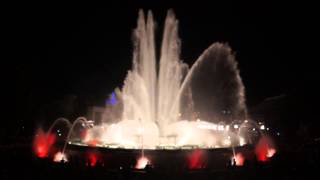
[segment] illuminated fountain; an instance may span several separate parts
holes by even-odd
[[[213,101],[216,101],[215,105],[223,104],[232,118],[240,120],[244,120],[246,116],[245,96],[244,89],[235,60],[230,48],[226,44],[214,43],[207,49],[203,53],[190,68],[180,60],[180,40],[178,36],[178,22],[173,12],[169,10],[165,21],[164,30],[159,63],[156,62],[156,54],[154,38],[154,21],[151,11],[149,11],[146,20],[143,11],[140,11],[136,29],[133,34],[134,40],[133,65],[132,69],[128,73],[122,89],[118,94],[122,102],[123,106],[122,116],[119,122],[111,124],[107,122],[88,131],[88,135],[84,141],[84,143],[96,138],[100,143],[99,146],[115,146],[125,148],[141,148],[145,149],[168,148],[179,148],[187,146],[206,148],[223,147],[231,147],[231,145],[239,145],[237,132],[232,131],[227,124],[232,122],[232,119],[228,119],[226,115],[221,114],[222,108],[213,109],[209,106],[207,110],[217,114],[211,116],[209,120],[195,119],[189,115],[192,110],[197,107],[190,107],[190,104],[200,104],[199,107],[206,105],[201,103],[200,100],[210,96],[210,88],[206,89],[206,84],[201,91],[200,77],[207,76],[207,78],[202,81],[202,85],[206,83],[214,83],[219,91],[226,91],[221,93],[211,94]],[[224,104],[217,101],[225,101]]]
[[[93,122],[83,117],[78,118],[71,124],[65,119],[56,120],[65,122],[70,128],[62,151],[56,154],[55,160],[66,160],[65,151],[68,144],[79,146],[92,146],[109,149],[133,149],[141,150],[142,156],[139,160],[137,166],[143,166],[149,161],[144,156],[144,150],[165,149],[201,149],[232,148],[234,161],[239,165],[243,164],[243,155],[234,151],[234,147],[241,146],[252,142],[249,131],[259,130],[259,126],[253,121],[248,120],[245,102],[245,91],[233,53],[228,45],[220,43],[214,43],[206,49],[190,68],[180,58],[180,40],[178,36],[178,22],[173,12],[169,10],[165,21],[159,62],[156,61],[157,57],[155,43],[155,25],[151,11],[149,11],[147,17],[140,10],[136,29],[133,33],[134,40],[133,61],[132,69],[128,73],[121,91],[117,90],[111,97],[113,102],[116,98],[120,106],[116,109],[121,112],[121,116],[111,122],[104,122],[93,126]],[[200,150],[190,156],[191,167],[199,167],[198,159],[203,157]],[[77,124],[81,124],[86,130],[86,137],[74,136],[74,129]],[[109,116],[114,117],[111,110]]]

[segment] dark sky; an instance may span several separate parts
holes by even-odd
[[[2,68],[7,82],[14,86],[14,91],[9,90],[16,98],[14,105],[16,112],[24,111],[29,105],[36,108],[61,98],[68,94],[74,94],[81,98],[92,97],[96,100],[103,99],[117,86],[121,87],[126,74],[131,67],[132,53],[131,33],[136,24],[138,8],[151,9],[158,24],[157,32],[158,42],[161,38],[163,23],[167,9],[173,8],[179,21],[180,28],[179,33],[182,40],[182,59],[190,65],[194,62],[201,53],[212,43],[217,41],[229,43],[236,55],[243,81],[246,87],[248,106],[254,106],[267,97],[285,94],[308,94],[308,98],[313,98],[310,94],[317,92],[317,65],[316,47],[317,23],[317,17],[313,9],[301,4],[279,3],[275,1],[237,3],[214,1],[210,3],[201,1],[185,2],[172,1],[168,3],[161,1],[145,2],[125,1],[106,5],[94,6],[83,4],[28,4],[10,7],[5,19],[8,43],[10,58]]]

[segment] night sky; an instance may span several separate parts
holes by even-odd
[[[303,112],[308,112],[313,121],[317,121],[315,106],[318,104],[318,90],[317,65],[318,57],[315,44],[317,32],[316,26],[318,22],[315,12],[304,5],[273,2],[248,2],[243,4],[223,2],[176,2],[166,3],[162,1],[150,3],[133,1],[125,1],[106,5],[94,6],[83,4],[66,5],[58,4],[29,4],[11,7],[5,18],[7,32],[5,36],[10,55],[8,61],[4,60],[5,64],[2,68],[3,77],[14,90],[9,87],[5,93],[9,99],[15,118],[11,118],[8,124],[12,126],[22,123],[29,124],[32,128],[39,119],[39,112],[44,108],[68,95],[74,95],[79,99],[88,104],[102,104],[115,87],[121,87],[127,71],[131,68],[132,52],[131,32],[135,28],[139,8],[146,10],[151,9],[157,22],[157,43],[159,47],[162,34],[163,24],[167,9],[173,8],[179,21],[179,32],[182,42],[182,51],[181,58],[186,62],[191,65],[212,42],[227,42],[235,52],[243,81],[246,88],[248,106],[253,108],[266,98],[285,94],[299,104]],[[15,97],[13,103],[11,97]]]

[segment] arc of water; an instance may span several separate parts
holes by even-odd
[[[49,128],[46,134],[47,137],[51,134],[52,130],[57,124],[61,122],[61,123],[65,123],[69,129],[70,129],[70,128],[72,125],[68,119],[62,117],[57,119],[54,121],[54,122]]]
[[[64,154],[68,143],[72,133],[75,126],[76,125],[79,123],[83,123],[87,124],[88,121],[87,120],[85,117],[78,117],[72,124],[72,125],[68,133],[67,138],[65,142],[63,147],[62,154]]]
[[[177,94],[177,95],[173,101],[173,105],[171,109],[170,114],[175,111],[178,107],[177,107],[182,94],[187,84],[190,80],[191,76],[192,75],[194,71],[205,58],[204,58],[210,50],[212,48],[216,45],[214,44],[213,44],[208,48],[207,48],[195,62],[191,67],[191,68],[188,72],[181,85],[178,93]]]
[[[236,64],[233,55],[232,56],[230,47],[221,43],[214,43],[208,48],[207,48],[195,62],[191,67],[191,68],[188,72],[181,85],[176,97],[173,101],[173,105],[171,109],[171,113],[175,111],[175,110],[179,108],[179,101],[183,92],[190,81],[194,72],[200,65],[204,60],[209,59],[206,57],[210,56],[210,52],[217,49],[223,49],[228,52],[229,56],[227,60],[231,61],[231,64],[232,62],[234,66],[236,66]],[[244,106],[245,106],[244,87],[241,78],[240,78],[238,69],[236,67],[233,68],[237,71],[236,74],[237,82],[239,83],[240,89],[240,97],[239,102]],[[247,111],[248,110],[244,109],[245,111],[245,115],[246,117]]]

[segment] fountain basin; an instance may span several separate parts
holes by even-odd
[[[209,148],[201,149],[203,148],[185,149],[147,149],[143,150],[143,156],[147,158],[154,167],[158,169],[182,170],[189,169],[222,169],[227,167],[226,165],[230,162],[235,153],[238,154],[240,153],[244,159],[251,161],[255,158],[254,151],[254,147],[251,145],[243,145],[245,146],[240,146],[232,148]],[[129,168],[134,168],[142,154],[142,149],[135,149],[113,148],[102,147],[82,146],[74,144],[69,144],[67,152],[69,159],[86,164],[90,163],[90,156],[95,155],[104,168],[110,169]]]

